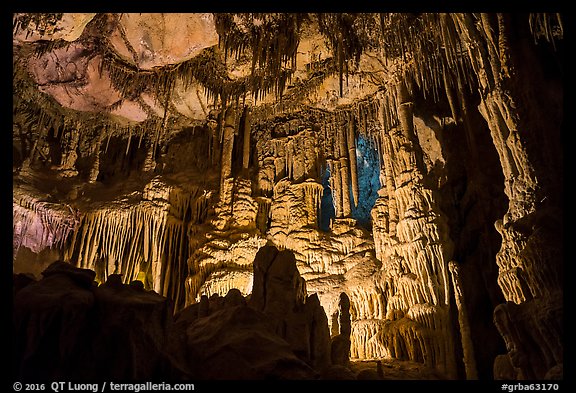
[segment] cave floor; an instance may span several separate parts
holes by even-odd
[[[395,359],[381,359],[382,367],[384,376],[383,380],[441,380],[446,379],[437,371],[420,363]],[[356,374],[365,369],[371,369],[376,371],[377,364],[377,360],[352,360],[349,366],[352,371]]]

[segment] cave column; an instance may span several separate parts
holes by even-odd
[[[406,83],[404,78],[401,78],[396,85],[396,90],[398,101],[398,105],[397,109],[398,119],[404,136],[408,141],[413,142],[414,140],[413,107],[413,102],[411,97],[407,89]]]
[[[347,157],[341,157],[339,161],[339,165],[341,178],[341,189],[342,211],[342,217],[349,217],[351,214],[350,193],[349,188],[350,190],[349,165]]]
[[[382,164],[382,170],[384,174],[384,180],[382,183],[388,198],[386,203],[388,214],[388,232],[389,236],[394,237],[396,233],[396,225],[399,219],[396,205],[394,175],[391,160],[393,152],[389,135],[389,131],[384,128],[387,122],[385,120],[386,102],[384,99],[379,106],[379,119],[381,126],[381,146],[380,150],[381,154],[380,161]]]
[[[507,213],[494,224],[503,239],[496,257],[499,272],[498,283],[507,302],[495,308],[494,316],[496,325],[507,344],[508,354],[511,364],[529,378],[544,378],[547,372],[560,365],[563,350],[561,329],[557,329],[554,314],[562,312],[562,247],[563,229],[561,225],[551,224],[560,222],[558,211],[561,207],[561,200],[555,200],[556,191],[562,187],[558,152],[547,148],[546,141],[560,136],[562,112],[551,94],[544,88],[549,82],[532,46],[531,37],[522,38],[513,30],[516,16],[508,14],[482,15],[482,25],[478,25],[471,14],[455,14],[453,18],[460,28],[469,51],[469,57],[476,72],[480,101],[478,108],[486,122],[499,157],[504,177],[504,191],[509,200]],[[533,347],[542,355],[536,356],[523,356],[520,352],[525,342],[533,342]],[[501,318],[509,312],[509,320]],[[537,96],[542,98],[535,101],[530,98]]]
[[[347,157],[346,132],[342,123],[338,122],[336,130],[337,134],[338,144],[339,170],[341,178],[341,185],[340,189],[342,205],[342,217],[348,217],[351,215],[350,192],[349,162]]]
[[[476,363],[474,353],[474,347],[472,339],[467,311],[464,299],[463,289],[460,277],[460,269],[458,263],[455,261],[450,261],[448,265],[451,276],[455,297],[456,304],[458,309],[458,316],[463,352],[465,370],[467,380],[477,380],[478,378]]]
[[[447,220],[437,204],[434,192],[425,183],[427,172],[423,163],[422,151],[415,133],[413,118],[413,100],[409,93],[407,83],[402,75],[397,81],[395,89],[386,93],[385,105],[381,105],[380,119],[383,126],[381,138],[382,144],[382,158],[386,190],[382,191],[382,200],[376,202],[384,210],[376,212],[382,221],[374,224],[379,230],[375,237],[375,244],[386,245],[381,247],[382,269],[387,280],[380,282],[387,303],[384,307],[390,324],[382,329],[383,344],[392,356],[407,356],[412,360],[424,359],[424,363],[436,368],[450,378],[455,378],[457,370],[454,349],[455,335],[451,327],[450,310],[451,285],[447,263],[452,257],[453,245],[449,237]],[[403,316],[413,321],[427,332],[424,337],[420,330],[397,334],[405,328],[398,322]],[[409,286],[402,280],[408,272],[413,274],[413,281]],[[385,110],[390,112],[393,121],[386,122]]]
[[[354,119],[351,114],[348,118],[346,130],[348,153],[350,168],[352,191],[353,200],[352,201],[353,206],[357,206],[359,202],[359,192],[358,177],[357,166],[356,145],[356,141],[354,129]]]
[[[234,136],[235,114],[234,109],[231,107],[226,110],[225,115],[222,146],[221,165],[220,192],[220,201],[224,204],[231,203],[230,196],[231,198],[231,193],[227,189],[226,184],[232,173],[232,156],[233,152]]]
[[[560,206],[552,200],[561,177],[557,175],[560,155],[546,149],[546,141],[556,136],[561,127],[561,107],[546,88],[550,81],[545,75],[536,51],[533,48],[533,37],[520,33],[515,14],[487,14],[475,15],[464,13],[454,13],[446,20],[456,24],[478,83],[479,102],[478,110],[486,122],[500,161],[504,178],[504,191],[509,201],[505,215],[494,224],[502,239],[501,247],[496,256],[496,263],[499,270],[498,283],[507,302],[496,307],[494,314],[495,325],[506,342],[507,354],[496,359],[495,368],[503,358],[528,379],[544,378],[547,372],[562,364],[563,347],[561,329],[555,328],[555,312],[561,312],[562,296],[561,273],[563,226],[550,224],[559,218],[554,211]],[[522,350],[529,341],[535,351],[542,355],[528,356]],[[465,95],[460,95],[461,107],[466,110]],[[541,97],[536,102],[532,97]],[[463,110],[462,117],[467,117]]]

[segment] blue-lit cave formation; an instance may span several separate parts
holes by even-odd
[[[352,207],[352,217],[356,219],[359,224],[367,228],[371,228],[371,211],[378,196],[378,191],[381,187],[380,180],[380,162],[376,148],[363,136],[359,135],[356,140],[356,150],[359,196],[358,204]]]

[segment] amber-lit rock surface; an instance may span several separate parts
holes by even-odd
[[[127,335],[153,335],[150,361],[137,370],[133,359],[142,355],[131,351],[103,372],[161,374],[165,371],[214,379],[265,378],[385,379],[400,370],[423,379],[555,379],[563,377],[563,267],[564,257],[563,144],[564,20],[562,14],[435,13],[349,14],[216,13],[13,14],[13,266],[19,323],[25,324],[25,314],[40,319],[31,337],[44,337],[48,347],[28,347],[39,359],[17,358],[23,374],[55,347],[57,339],[42,330],[51,311],[34,298],[56,289],[72,303],[60,317],[71,329],[70,337],[77,337],[98,301],[119,311],[115,318],[89,332],[96,338],[124,323]],[[140,327],[143,316],[131,308],[141,297],[158,324]],[[55,362],[45,373],[69,372],[75,365]],[[78,285],[75,275],[89,274],[100,287]],[[254,339],[267,341],[260,354],[249,353]],[[226,361],[238,364],[234,375],[219,371]],[[112,342],[85,356],[104,357]],[[62,263],[86,270],[81,274],[64,269]],[[170,336],[169,350],[163,350],[161,335]],[[116,295],[126,292],[126,302],[115,304]],[[175,323],[177,335],[170,334],[167,320]],[[193,364],[192,357],[206,364],[204,370]],[[56,266],[59,274],[42,276]],[[227,328],[241,332],[227,337]],[[20,332],[16,341],[28,342]]]

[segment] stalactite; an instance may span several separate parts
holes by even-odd
[[[127,156],[128,155],[131,143],[132,135],[132,127],[128,127],[128,135],[126,148],[125,152],[125,156]]]
[[[103,136],[103,134],[101,134],[99,138],[98,138],[94,147],[95,152],[94,153],[94,160],[90,169],[88,180],[89,183],[94,183],[97,181],[100,169],[100,149]]]
[[[394,179],[395,177],[391,161],[394,157],[389,136],[386,134],[384,137],[384,155],[383,159],[386,179],[386,189],[388,193],[389,224],[389,233],[391,237],[396,237],[396,226],[399,220],[397,204],[395,195],[396,187]]]
[[[459,122],[460,116],[459,118],[459,113],[456,100],[454,93],[452,84],[451,79],[448,78],[448,67],[444,65],[443,73],[443,77],[444,87],[446,95],[450,108],[452,117],[455,122]]]
[[[341,178],[341,188],[338,192],[341,194],[342,208],[342,217],[349,217],[351,213],[350,194],[349,162],[347,158],[341,157],[338,163],[339,167],[338,173],[339,171]]]
[[[26,196],[14,195],[13,202],[13,257],[15,258],[21,246],[26,246],[34,252],[39,252],[44,249],[53,247],[62,248],[70,235],[76,229],[80,218],[77,212],[67,206],[62,206],[47,202],[38,200],[34,198]]]
[[[320,208],[321,199],[324,188],[322,184],[316,182],[311,179],[295,186],[301,187],[303,192],[303,198],[306,208],[307,225],[314,227],[317,227],[318,219]]]
[[[146,155],[142,169],[143,172],[153,172],[157,164],[156,163],[154,156],[154,146],[150,143],[146,148]]]
[[[268,226],[268,221],[270,217],[270,212],[271,202],[270,198],[262,197],[257,197],[256,200],[258,204],[258,211],[256,221],[257,227],[262,233],[266,233]]]
[[[350,355],[352,359],[372,359],[391,358],[390,352],[384,347],[380,341],[379,336],[382,321],[378,319],[363,319],[365,320],[352,321],[352,326]]]
[[[80,125],[75,124],[73,129],[69,133],[68,140],[64,148],[64,152],[58,169],[65,172],[64,176],[73,176],[78,173],[75,167],[78,155],[76,151],[79,143],[80,135],[80,131],[76,128]]]
[[[464,88],[463,83],[460,78],[457,81],[457,85],[458,97],[461,104],[460,105],[465,134],[468,147],[473,162],[477,162],[479,158],[478,148],[477,147],[478,145],[474,131],[473,125],[470,122],[470,110],[467,96],[464,93]]]
[[[40,149],[44,143],[45,134],[47,130],[46,129],[43,124],[44,117],[46,113],[40,109],[39,118],[38,122],[36,126],[36,130],[38,131],[38,136],[35,140],[28,157],[24,161],[22,165],[21,171],[27,171],[35,161],[37,153],[39,154]]]
[[[250,109],[246,107],[245,112],[244,122],[243,139],[243,167],[246,171],[249,167],[250,157],[250,144],[251,122]]]

